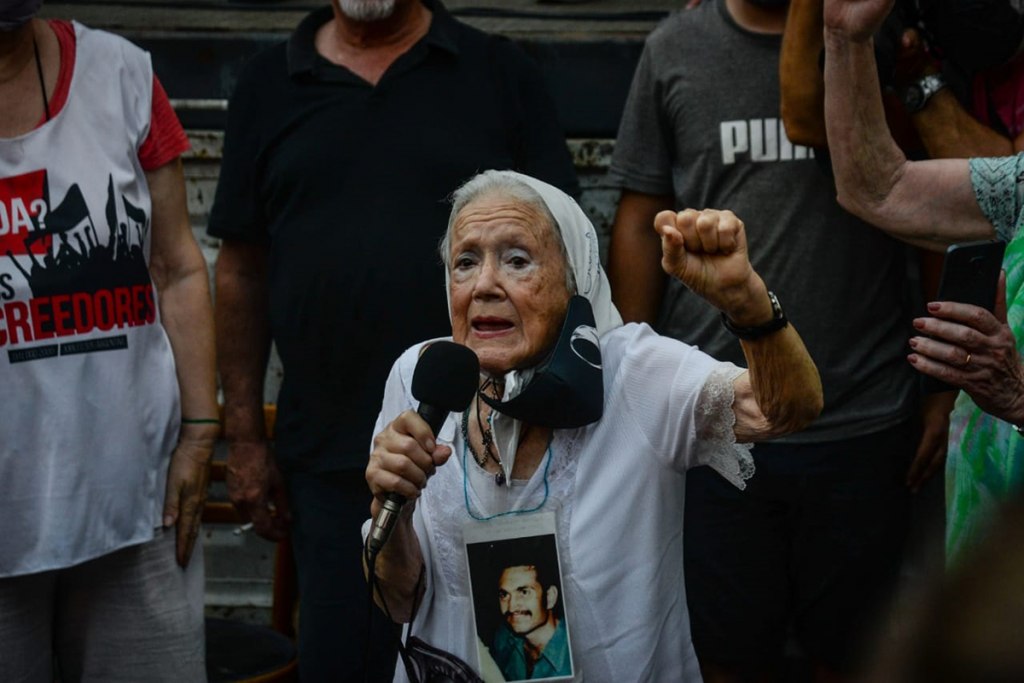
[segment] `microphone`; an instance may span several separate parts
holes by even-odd
[[[437,341],[423,351],[417,363],[412,380],[412,396],[421,403],[416,413],[426,421],[435,437],[450,412],[462,412],[468,408],[478,388],[479,380],[479,362],[475,353],[466,346],[447,341]],[[387,497],[366,541],[370,556],[375,556],[387,541],[395,525],[402,506],[406,502],[403,496],[392,492]]]

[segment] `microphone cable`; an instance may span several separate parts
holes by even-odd
[[[401,634],[402,627],[393,617],[382,589],[376,571],[376,563],[379,552],[375,553],[370,550],[368,543],[364,543],[363,550],[363,557],[367,570],[368,602],[366,616],[366,630],[368,634],[372,633],[372,628],[374,600],[375,596],[379,597],[381,607],[392,628],[392,633],[397,645],[399,657],[410,681],[416,683],[418,679],[411,668],[407,653],[408,645],[408,640],[411,635],[412,624],[418,612],[420,595],[425,581],[425,565],[421,563],[419,574],[414,588],[413,597],[414,601],[404,643]],[[363,655],[364,675],[364,683],[377,683],[371,680],[370,657],[371,648],[367,647]]]

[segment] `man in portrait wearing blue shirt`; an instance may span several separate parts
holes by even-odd
[[[499,581],[498,597],[503,623],[496,632],[491,653],[506,679],[512,681],[568,676],[572,674],[568,636],[565,622],[558,614],[559,587],[556,579],[540,565],[524,564],[506,567],[502,572]]]

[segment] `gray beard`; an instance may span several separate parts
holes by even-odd
[[[337,0],[342,13],[351,20],[361,22],[372,22],[389,18],[395,10],[395,0]]]

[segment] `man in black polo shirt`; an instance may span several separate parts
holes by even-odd
[[[450,333],[437,245],[448,219],[447,197],[462,181],[487,168],[512,168],[541,178],[575,194],[578,190],[570,157],[538,69],[515,45],[457,23],[437,0],[337,0],[304,19],[289,41],[257,55],[243,72],[231,102],[220,181],[208,233],[223,240],[216,268],[218,357],[225,398],[229,494],[261,535],[275,540],[290,532],[296,553],[301,599],[300,664],[303,681],[363,680],[362,659],[368,642],[385,643],[391,636],[366,634],[366,588],[362,578],[360,528],[370,506],[363,474],[385,380],[394,359],[414,341]],[[276,343],[285,371],[278,402],[275,455],[263,439],[263,384],[271,338]],[[379,663],[385,670],[395,665],[392,647]],[[371,681],[391,677],[380,668],[372,668]]]

